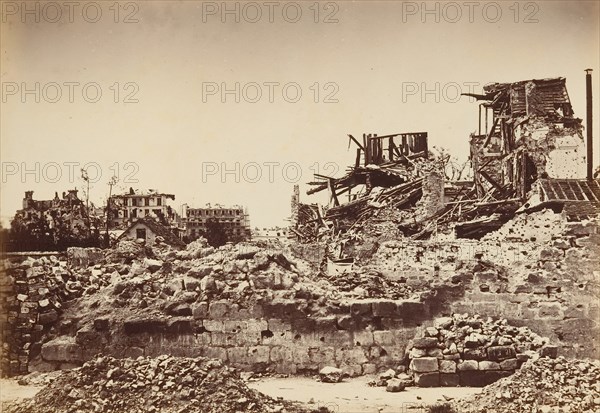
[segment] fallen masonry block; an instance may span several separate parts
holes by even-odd
[[[416,372],[433,372],[438,371],[438,359],[433,357],[425,357],[421,358],[412,359],[410,365],[410,369]]]
[[[402,381],[398,379],[393,378],[387,381],[386,391],[389,392],[398,392],[402,391],[406,388],[405,387]]]
[[[341,369],[335,367],[327,366],[322,368],[319,372],[321,382],[328,383],[336,383],[341,382],[343,377],[343,373]]]

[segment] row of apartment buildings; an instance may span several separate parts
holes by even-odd
[[[82,215],[93,216],[103,221],[101,228],[105,228],[108,218],[108,229],[117,233],[124,231],[139,221],[147,222],[151,220],[167,228],[179,238],[188,241],[196,239],[206,233],[208,222],[217,221],[232,239],[248,241],[251,237],[250,222],[247,210],[240,206],[225,207],[218,204],[214,205],[208,204],[204,207],[194,208],[184,204],[180,214],[171,204],[175,199],[175,195],[161,192],[151,189],[144,192],[130,188],[129,192],[111,196],[108,203],[108,210],[91,206],[87,207],[83,201],[78,197],[76,189],[70,190],[60,199],[57,194],[53,200],[33,200],[33,191],[27,191],[23,200],[23,209],[17,211],[16,216],[26,220],[45,216],[49,219],[56,214],[52,211],[59,208],[64,215],[65,208],[75,208],[78,213],[65,215],[67,219],[71,216],[81,220]]]

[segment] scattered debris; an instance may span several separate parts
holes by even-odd
[[[241,379],[235,369],[225,366],[221,360],[201,358],[182,358],[164,355],[155,358],[117,359],[106,356],[99,356],[85,363],[82,367],[63,372],[32,399],[9,403],[2,407],[6,413],[87,412],[94,413],[107,412],[216,412],[251,412],[262,413],[289,412],[307,412],[293,403],[273,399],[247,387]]]

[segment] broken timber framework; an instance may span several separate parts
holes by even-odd
[[[303,211],[292,231],[303,241],[315,239],[323,233],[343,234],[374,215],[375,211],[384,207],[408,211],[412,216],[397,225],[404,234],[417,239],[427,238],[440,227],[452,226],[459,237],[478,238],[502,225],[517,213],[548,207],[565,211],[570,219],[579,219],[600,213],[600,185],[598,180],[584,180],[586,161],[581,119],[574,117],[564,77],[511,83],[495,83],[484,87],[483,95],[465,94],[483,102],[479,106],[479,132],[470,136],[470,157],[474,182],[445,182],[440,176],[440,162],[428,152],[427,132],[394,134],[381,136],[363,134],[362,142],[348,134],[349,140],[357,145],[355,162],[340,179],[317,174],[307,194],[328,190],[330,207],[300,204],[298,210]],[[339,202],[343,195],[347,196],[347,203]]]

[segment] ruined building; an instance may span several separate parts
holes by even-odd
[[[170,200],[175,200],[175,195],[163,193],[151,189],[144,193],[131,188],[127,194],[115,195],[110,198],[110,225],[113,227],[119,227],[124,228],[141,218],[151,217],[166,225],[175,225],[177,215],[174,209],[166,203]]]
[[[23,200],[23,208],[17,211],[11,223],[11,235],[5,246],[8,250],[58,250],[75,245],[95,245],[98,241],[98,230],[101,224],[101,219],[92,213],[93,207],[88,208],[85,201],[79,199],[77,188],[63,193],[61,198],[56,191],[54,198],[49,200],[33,200],[33,191],[26,191]]]
[[[478,198],[507,202],[512,201],[520,207],[526,199],[525,209],[543,204],[559,209],[566,207],[567,215],[572,219],[597,213],[600,192],[597,180],[586,179],[586,147],[581,120],[574,117],[564,78],[525,81],[507,84],[494,84],[484,87],[485,95],[475,96],[482,102],[479,106],[479,133],[470,135],[471,156],[475,177],[475,186]]]
[[[307,194],[328,190],[330,203],[325,207],[300,203],[296,195],[292,204],[291,232],[301,241],[315,240],[325,233],[337,236],[373,226],[363,224],[386,220],[393,223],[392,229],[415,239],[424,239],[439,231],[454,231],[457,237],[478,238],[498,228],[516,214],[547,208],[564,212],[570,220],[577,220],[598,214],[600,210],[600,181],[591,177],[591,131],[586,146],[581,119],[575,118],[563,77],[507,83],[495,83],[484,87],[484,95],[466,94],[479,100],[479,131],[470,135],[470,157],[474,182],[454,182],[445,175],[443,159],[434,156],[428,151],[427,133],[401,133],[383,136],[363,135],[362,142],[348,135],[357,146],[355,162],[344,177],[338,178],[316,175]]]

